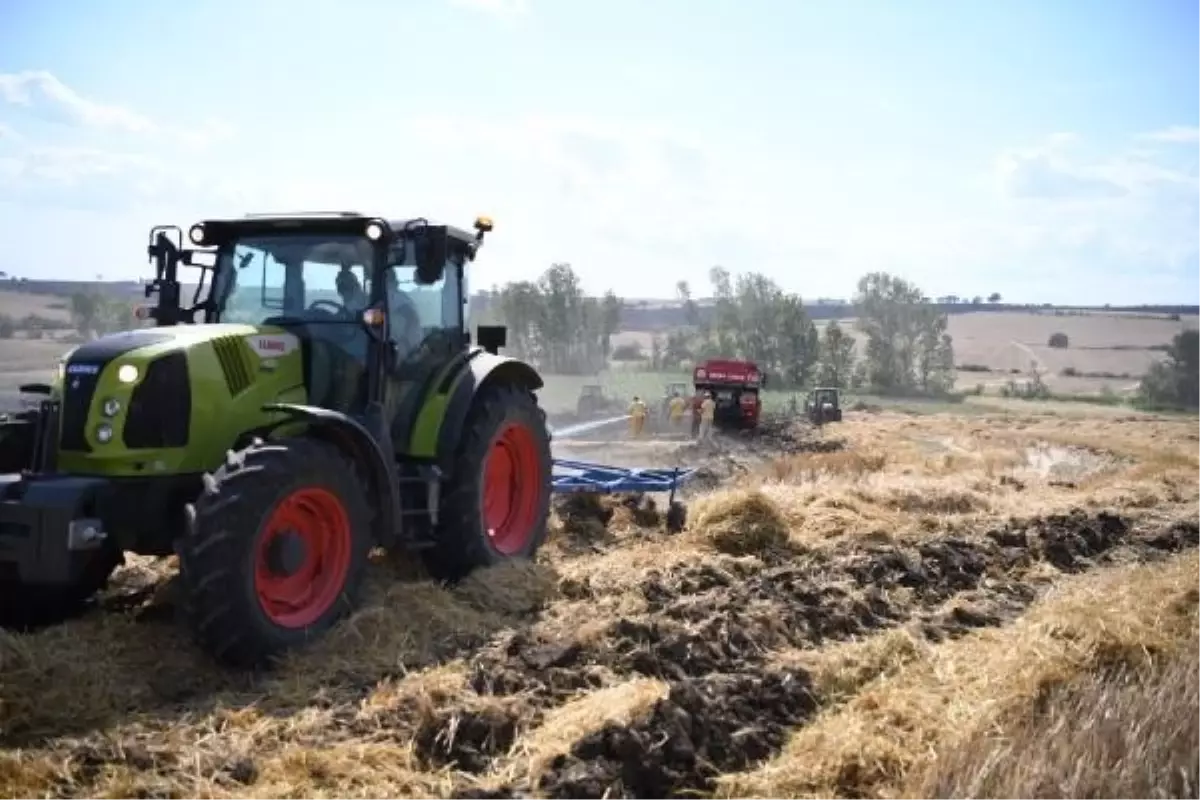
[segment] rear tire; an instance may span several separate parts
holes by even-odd
[[[545,414],[529,391],[513,386],[501,385],[484,388],[475,400],[457,450],[449,485],[441,500],[434,546],[421,552],[429,573],[439,580],[457,581],[476,569],[512,559],[531,559],[545,539],[550,505],[552,462]]]
[[[66,584],[32,584],[21,581],[15,574],[0,576],[0,627],[19,632],[26,632],[61,623],[77,616],[84,611],[92,597],[105,588],[112,573],[122,561],[122,555],[112,546],[107,545],[90,554],[80,574],[74,582]]]
[[[370,506],[354,464],[333,445],[312,439],[292,438],[264,443],[259,439],[240,452],[229,452],[225,464],[205,480],[205,489],[188,511],[188,529],[179,550],[185,617],[197,642],[219,662],[233,667],[263,667],[278,656],[319,637],[355,607],[372,539]]]

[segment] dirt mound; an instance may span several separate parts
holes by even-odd
[[[614,531],[625,528],[677,530],[687,515],[680,509],[673,513],[660,511],[658,504],[653,497],[642,493],[632,493],[616,495],[602,495],[591,493],[567,494],[554,500],[553,510],[562,534],[558,544],[568,550],[578,552],[594,551],[599,552],[616,541]]]
[[[474,702],[468,709],[454,704],[441,707],[418,728],[413,738],[414,748],[419,758],[430,768],[453,764],[459,770],[471,773],[480,773],[487,769],[494,758],[507,752],[515,740],[522,717],[520,703],[515,701]]]
[[[708,788],[720,772],[743,769],[779,750],[791,728],[803,721],[817,706],[808,676],[799,672],[771,672],[763,674],[719,674],[699,679],[680,681],[672,686],[668,697],[657,704],[650,719],[637,726],[609,726],[578,741],[569,755],[558,757],[538,786],[539,793],[555,798],[630,797],[676,797],[686,792]]]
[[[611,497],[589,492],[560,495],[554,499],[553,510],[561,522],[565,531],[571,532],[588,533],[594,530],[596,526],[591,523],[597,523],[602,529],[608,525],[614,515],[614,504]]]

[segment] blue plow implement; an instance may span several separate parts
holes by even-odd
[[[565,459],[555,459],[552,480],[552,491],[556,493],[589,493],[602,494],[668,492],[673,500],[677,488],[697,472],[697,468],[626,468]]]

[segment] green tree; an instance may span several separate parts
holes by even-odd
[[[916,391],[937,393],[948,391],[953,385],[953,341],[947,332],[947,315],[931,304],[917,286],[884,272],[874,272],[860,278],[855,299],[857,311],[857,327],[866,335],[865,360],[865,375],[868,385],[878,392],[904,394]]]
[[[825,327],[820,346],[820,363],[817,381],[821,385],[842,388],[850,388],[855,358],[855,340],[846,334],[835,319]]]
[[[725,268],[715,267],[709,272],[715,302],[707,323],[701,319],[697,308],[696,345],[690,349],[694,359],[719,357],[742,358],[755,361],[760,368],[775,376],[775,386],[801,386],[809,381],[819,357],[819,335],[798,296],[784,292],[774,281],[757,272],[733,276]],[[682,284],[676,290],[686,305],[691,289]],[[666,351],[672,350],[669,342]]]
[[[607,358],[611,352],[611,337],[620,330],[623,301],[610,289],[605,294],[601,305],[603,338],[603,349],[604,357]]]
[[[1152,365],[1140,383],[1137,398],[1141,403],[1154,406],[1194,409],[1200,406],[1200,334],[1195,330],[1185,330],[1176,335],[1167,350],[1165,360]]]
[[[85,336],[97,331],[97,324],[103,300],[97,295],[92,293],[78,292],[71,295],[70,300],[70,311],[72,320],[79,332]]]
[[[534,282],[525,281],[511,283],[497,290],[498,321],[508,326],[510,347],[514,354],[535,364],[549,372],[561,374],[583,374],[596,371],[603,367],[611,353],[611,338],[619,329],[622,305],[620,298],[610,292],[601,300],[584,296],[581,283],[569,264],[556,262]]]

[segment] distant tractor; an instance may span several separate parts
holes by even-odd
[[[842,422],[842,411],[840,407],[840,393],[837,388],[821,387],[813,389],[807,396],[805,402],[805,413],[811,423],[819,426],[829,422]]]
[[[618,405],[616,400],[606,395],[601,384],[589,384],[581,387],[580,393],[577,403],[577,416],[582,417],[591,417],[615,411]]]
[[[752,361],[722,359],[710,359],[696,366],[693,372],[693,381],[695,389],[692,400],[693,414],[698,417],[702,399],[699,395],[704,392],[711,392],[716,403],[714,427],[729,430],[750,430],[757,427],[762,405],[759,391],[766,386],[766,377]]]

